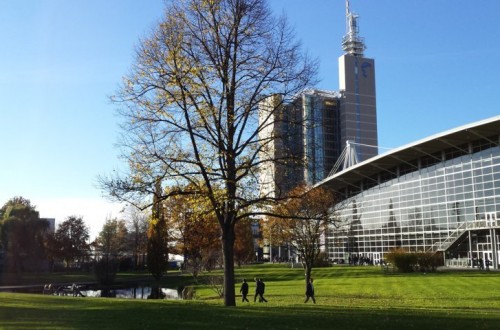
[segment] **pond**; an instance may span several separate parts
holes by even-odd
[[[150,287],[135,287],[133,288],[126,288],[103,290],[80,290],[82,295],[88,297],[104,297],[126,298],[133,299],[147,299],[151,296],[152,288]],[[160,288],[163,299],[180,299],[177,289],[164,288]]]
[[[76,284],[68,285],[58,285],[48,284],[43,286],[43,290],[40,290],[40,286],[23,286],[14,288],[13,286],[11,291],[30,293],[41,293],[50,295],[63,296],[95,297],[118,298],[141,299],[151,299],[152,295],[161,299],[181,299],[181,298],[177,289],[153,287],[145,285],[126,285],[128,284],[115,285],[109,288],[96,286],[95,284],[86,284],[80,285]]]

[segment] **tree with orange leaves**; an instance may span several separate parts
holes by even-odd
[[[240,265],[246,263],[253,261],[255,252],[254,239],[252,229],[252,219],[243,219],[237,223],[235,227],[236,237],[234,251],[235,261],[239,267]]]
[[[324,237],[329,226],[334,225],[338,222],[339,218],[336,211],[338,207],[337,198],[334,193],[325,189],[319,187],[313,188],[306,186],[299,186],[290,192],[287,200],[282,203],[276,205],[275,210],[276,216],[267,218],[263,223],[263,231],[265,237],[272,237],[273,243],[278,244],[290,244],[297,252],[301,262],[305,270],[306,284],[310,280],[313,267],[319,256],[321,249],[324,244]]]
[[[210,211],[209,202],[202,194],[175,195],[163,202],[165,215],[168,219],[171,230],[171,236],[172,250],[184,256],[184,267],[190,270],[195,277],[203,270],[210,270],[218,266],[222,263],[221,252],[222,252],[220,238],[221,237],[220,228],[214,213]],[[192,188],[188,187],[175,187],[171,189],[183,189],[188,191]]]

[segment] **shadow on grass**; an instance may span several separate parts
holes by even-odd
[[[13,295],[11,300],[9,296],[2,296],[2,302],[0,306],[1,329],[23,329],[27,328],[46,329],[155,329],[164,328],[187,329],[252,329],[256,328],[271,329],[406,329],[497,329],[500,321],[500,315],[497,310],[469,309],[465,310],[437,309],[410,309],[370,307],[365,308],[312,305],[299,305],[283,307],[270,304],[251,304],[232,308],[197,302],[145,301],[136,301],[104,299],[84,299],[60,297],[40,297],[35,295],[26,295],[18,299]]]

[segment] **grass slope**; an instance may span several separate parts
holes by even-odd
[[[262,265],[237,268],[237,279],[247,278],[250,284],[250,294],[254,292],[253,277],[262,277],[266,283],[266,297],[270,303],[254,303],[252,295],[250,303],[241,303],[238,299],[236,308],[222,307],[222,300],[214,297],[214,293],[207,287],[196,288],[199,299],[194,301],[142,300],[130,300],[110,298],[80,298],[4,293],[0,293],[0,329],[220,329],[441,329],[498,329],[500,322],[500,274],[496,272],[456,272],[425,274],[383,274],[378,267],[338,267],[314,269],[317,304],[304,304],[304,279],[302,270],[288,268],[283,265]]]

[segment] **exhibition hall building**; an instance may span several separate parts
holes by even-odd
[[[332,174],[315,185],[337,192],[342,199],[340,211],[334,215],[338,220],[337,225],[332,228],[326,238],[326,251],[330,260],[347,263],[353,256],[365,258],[378,264],[390,250],[398,247],[411,252],[433,252],[442,253],[444,265],[469,267],[480,266],[498,268],[499,257],[500,197],[500,115],[493,118],[470,124],[432,136],[363,161]]]

